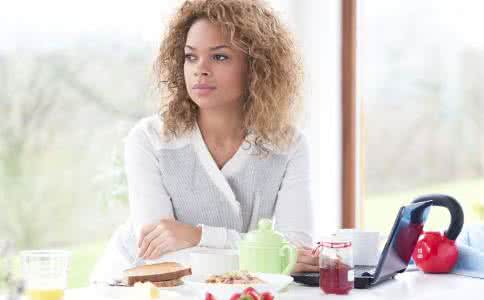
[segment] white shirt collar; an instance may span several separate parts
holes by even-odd
[[[192,143],[196,153],[202,165],[211,179],[220,190],[231,203],[239,208],[240,203],[235,200],[235,195],[228,182],[226,177],[237,172],[243,165],[250,154],[247,145],[244,146],[245,142],[240,146],[238,150],[234,155],[224,166],[221,171],[218,167],[215,161],[211,155],[201,133],[201,131],[196,123],[192,136]]]

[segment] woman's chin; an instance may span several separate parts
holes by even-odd
[[[192,101],[197,105],[200,111],[226,110],[228,109],[229,110],[236,109],[240,108],[240,104],[236,101],[220,101],[211,97],[198,97],[194,98],[191,98],[196,100]]]
[[[202,111],[205,110],[217,110],[222,108],[227,105],[225,105],[221,104],[214,100],[206,99],[198,99],[195,102],[200,110]]]

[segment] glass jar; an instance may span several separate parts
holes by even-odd
[[[71,256],[70,252],[61,250],[36,250],[32,251],[22,251],[21,254],[23,274],[26,286],[27,300],[64,300],[64,291],[67,285],[67,280],[70,256]]]
[[[320,287],[323,292],[327,294],[348,294],[353,287],[354,277],[354,269],[353,260],[352,245],[350,240],[340,239],[332,237],[318,243],[319,253],[320,279]]]

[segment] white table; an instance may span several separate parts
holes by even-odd
[[[410,299],[414,300],[433,299],[443,300],[478,299],[484,299],[484,280],[480,279],[448,274],[439,275],[431,274],[425,274],[419,271],[414,271],[401,274],[394,279],[367,290],[363,290],[353,289],[348,296],[328,295],[323,294],[318,287],[307,287],[292,282],[287,291],[276,296],[277,300],[284,300],[303,299],[307,300],[314,299],[373,299],[377,300]],[[93,300],[114,300],[115,298],[100,294],[97,290],[93,288],[69,289],[66,294],[66,300],[88,299]],[[180,287],[176,290],[182,295],[179,300],[195,300],[201,298],[196,298],[195,294],[186,287]]]

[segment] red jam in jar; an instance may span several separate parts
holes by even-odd
[[[320,287],[323,292],[327,294],[347,294],[353,289],[354,276],[352,252],[350,241],[345,241],[332,239],[332,240],[328,242],[324,241],[318,244],[322,248],[319,255],[320,267]]]

